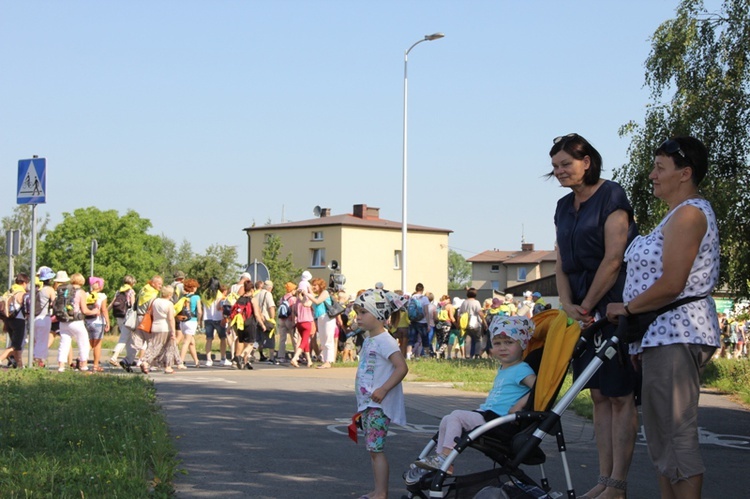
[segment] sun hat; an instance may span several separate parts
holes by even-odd
[[[506,302],[512,302],[514,298],[513,294],[511,293],[509,293],[505,295],[505,298]]]
[[[273,286],[273,282],[271,280],[268,280],[264,281],[264,286],[267,288],[272,288]]]
[[[534,323],[528,318],[524,316],[508,316],[496,315],[493,319],[489,326],[490,337],[493,338],[498,335],[504,335],[509,338],[519,341],[523,349],[525,349],[534,331]]]
[[[491,306],[492,308],[496,308],[499,307],[504,304],[504,299],[498,298],[500,297],[496,297],[492,299]]]
[[[381,282],[377,282],[374,287],[376,289],[384,289],[384,284]]]
[[[174,279],[183,279],[186,277],[184,272],[179,270],[174,273]]]
[[[532,294],[532,297],[537,299],[542,297],[540,296],[542,296],[540,292],[536,291]]]
[[[354,302],[354,305],[361,307],[381,321],[386,321],[390,318],[391,310],[392,312],[391,305],[385,293],[381,290],[370,289],[364,292],[357,297]]]
[[[62,270],[58,271],[53,281],[56,282],[63,283],[70,282],[70,279],[66,271]]]
[[[301,275],[301,279],[304,280],[308,280],[312,279],[312,274],[308,271],[304,271]]]
[[[240,279],[242,279],[251,280],[252,278],[250,274],[246,272],[242,272],[244,273],[240,274]]]
[[[45,266],[42,266],[37,273],[38,276],[41,281],[47,281],[45,280],[53,279],[56,275],[54,271],[49,267]]]

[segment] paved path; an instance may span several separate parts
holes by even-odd
[[[223,497],[284,498],[356,498],[372,489],[370,461],[362,443],[355,444],[345,436],[347,420],[355,410],[353,390],[354,368],[340,368],[322,370],[257,364],[254,371],[238,371],[227,368],[192,368],[172,376],[153,373],[158,395],[176,441],[184,473],[176,476],[177,495],[182,498]],[[719,395],[704,392],[701,399],[702,450],[708,469],[704,489],[704,498],[747,497],[749,485],[747,465],[750,460],[750,413]],[[398,499],[405,491],[400,475],[432,436],[442,415],[456,408],[476,408],[485,395],[456,390],[446,384],[406,382],[405,387],[408,428],[394,427],[387,443],[387,454],[391,468],[390,495]],[[568,458],[575,486],[580,494],[595,482],[598,472],[592,423],[567,411],[562,420],[568,446]],[[629,498],[658,498],[655,480],[644,442],[640,438],[629,477]],[[548,454],[547,474],[555,491],[565,487],[561,463],[552,441],[541,444]],[[456,461],[457,471],[486,469],[488,460],[472,450]],[[537,470],[531,469],[530,476],[537,477]]]

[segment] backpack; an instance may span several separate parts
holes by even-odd
[[[35,305],[34,309],[35,313],[35,317],[41,316],[43,311],[42,295],[41,290],[37,290],[35,294]],[[22,305],[22,309],[25,317],[29,317],[31,305],[30,300],[30,293],[26,292],[23,297]],[[46,304],[49,306],[49,303]]]
[[[407,311],[408,317],[411,322],[416,322],[421,321],[424,317],[424,313],[422,304],[419,298],[412,297],[409,301],[407,307]]]
[[[230,319],[233,319],[236,315],[240,314],[246,323],[253,315],[253,309],[251,299],[248,297],[240,297],[234,304],[231,311],[230,315]]]
[[[72,285],[69,284],[58,287],[57,291],[57,295],[53,304],[52,309],[53,313],[59,322],[70,322],[83,319],[83,314],[80,312],[74,312],[74,303],[76,294],[76,290]]]
[[[196,315],[192,312],[191,299],[194,294],[189,294],[179,300],[182,304],[181,309],[179,306],[179,302],[174,308],[179,309],[177,314],[176,319],[181,322],[185,322],[190,320]]]
[[[291,316],[291,307],[289,302],[286,297],[282,297],[281,301],[278,308],[278,318],[285,319]]]
[[[118,291],[115,296],[112,302],[112,312],[114,317],[119,318],[125,318],[128,310],[132,307],[128,299],[128,292],[122,292]]]
[[[437,317],[439,322],[449,322],[449,314],[447,309],[443,307],[438,307],[438,312]]]
[[[0,298],[0,316],[3,320],[14,319],[22,309],[16,305],[15,298],[14,300],[15,295],[10,293],[10,291],[6,291]]]
[[[227,296],[223,298],[220,302],[222,309],[222,315],[227,318],[229,318],[232,312],[233,307],[239,297],[236,293],[232,293],[230,292]]]

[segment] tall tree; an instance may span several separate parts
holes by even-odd
[[[281,296],[285,293],[284,286],[285,282],[297,282],[303,270],[294,266],[292,258],[292,253],[288,253],[285,257],[281,258],[283,245],[278,235],[272,235],[267,238],[262,251],[262,261],[268,267],[271,278],[275,285],[273,292],[274,299],[278,301]]]
[[[73,213],[63,213],[63,220],[53,229],[48,232],[40,247],[38,261],[57,270],[65,270],[70,274],[78,271],[88,277],[90,270],[90,256],[91,240],[96,239],[98,243],[98,250],[95,255],[95,275],[102,277],[106,280],[109,295],[120,286],[123,276],[127,274],[133,275],[140,284],[144,283],[155,273],[166,267],[163,242],[160,236],[146,234],[152,226],[148,219],[141,218],[135,211],[130,210],[121,217],[116,210],[102,211],[94,207],[76,209]]]
[[[2,228],[0,232],[0,247],[4,252],[6,245],[6,231],[11,230],[20,230],[20,240],[19,255],[14,258],[14,274],[21,272],[29,274],[31,266],[32,205],[17,205],[14,209],[12,215],[3,217],[1,222]],[[41,240],[45,237],[50,218],[48,213],[41,216],[37,207],[37,239]],[[0,287],[4,288],[7,284],[8,280],[8,268],[4,265],[0,265]],[[38,258],[36,268],[41,265]]]
[[[750,143],[750,0],[725,0],[719,12],[708,12],[701,0],[682,0],[676,11],[676,17],[661,24],[653,35],[651,51],[646,61],[645,81],[651,92],[652,104],[648,107],[643,125],[631,122],[621,128],[620,134],[631,138],[628,162],[613,175],[628,191],[641,232],[650,231],[661,219],[667,210],[665,204],[653,196],[648,176],[653,164],[653,151],[669,136],[692,135],[701,139],[709,149],[709,173],[700,186],[700,191],[712,204],[717,216],[721,241],[721,282],[738,295],[748,296],[750,274],[750,174],[748,162]]]
[[[236,282],[238,274],[242,271],[242,266],[237,262],[238,258],[237,249],[235,246],[220,245],[215,244],[208,247],[204,255],[194,255],[185,266],[181,267],[185,271],[187,276],[197,280],[203,289],[207,284],[211,277],[217,277],[221,283],[230,285]]]
[[[448,288],[453,290],[460,289],[464,289],[471,281],[471,264],[459,253],[449,248],[448,263],[448,275],[449,279]]]

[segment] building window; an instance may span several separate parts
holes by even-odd
[[[313,231],[312,234],[312,240],[315,241],[322,241],[324,240],[322,231]]]
[[[492,280],[491,282],[491,286],[493,290],[498,291],[500,290],[500,285],[499,281],[495,280]]]
[[[325,267],[327,264],[325,254],[325,248],[319,248],[317,249],[311,249],[311,262],[310,267]]]
[[[394,269],[401,269],[401,254],[402,254],[401,250],[395,250],[394,253]]]
[[[526,267],[519,267],[517,270],[517,280],[521,282],[526,281],[527,275],[527,271]]]
[[[498,264],[493,264],[492,266],[491,264],[490,271],[492,273],[498,273],[500,270],[500,265]]]

